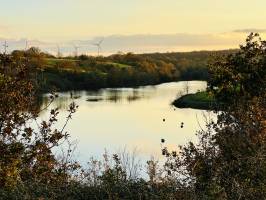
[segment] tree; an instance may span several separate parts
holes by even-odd
[[[266,104],[266,41],[262,41],[257,34],[251,33],[247,38],[246,45],[241,46],[238,52],[216,59],[211,63],[210,68],[211,79],[208,84],[208,89],[222,105],[217,111],[217,122],[210,121],[207,126],[207,131],[202,131],[198,132],[199,138],[199,144],[190,143],[181,148],[178,155],[174,152],[168,152],[167,148],[163,148],[163,152],[167,157],[166,168],[172,173],[176,175],[185,188],[189,188],[194,195],[194,199],[265,199],[266,193]]]
[[[37,85],[34,76],[36,68],[32,68],[32,63],[30,59],[26,58],[18,58],[11,55],[0,55],[0,155],[0,189],[9,188],[13,189],[22,184],[31,183],[35,183],[44,184],[51,183],[55,184],[65,179],[68,175],[66,172],[69,166],[66,162],[64,166],[60,165],[52,150],[62,142],[68,138],[68,134],[64,132],[64,128],[60,130],[52,128],[56,122],[59,113],[57,109],[50,110],[50,119],[47,121],[43,121],[35,128],[31,125],[30,121],[36,121],[41,109],[35,106]],[[68,122],[77,107],[74,103],[69,106],[69,111]],[[51,101],[56,97],[52,94]],[[5,68],[10,68],[13,70],[5,70]]]

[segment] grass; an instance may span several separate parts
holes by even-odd
[[[88,66],[81,66],[78,64],[78,60],[71,59],[57,58],[48,58],[46,59],[47,65],[46,67],[50,68],[55,67],[59,65],[61,69],[69,71],[73,70],[81,72],[87,72],[88,70]],[[101,64],[106,64],[111,65],[118,68],[128,68],[132,67],[129,65],[113,62],[103,62],[99,61],[96,63]]]
[[[64,61],[66,61],[76,63],[77,60],[68,59],[56,58],[47,58],[46,60],[48,65],[54,66],[58,63]]]
[[[103,62],[103,64],[109,64],[119,68],[127,68],[132,67],[132,66],[124,64],[113,62]]]
[[[54,68],[58,67],[62,70],[71,71],[77,71],[81,72],[85,70],[81,68],[78,64],[78,60],[69,59],[49,58],[47,59],[46,60],[46,67],[49,68]]]
[[[191,108],[198,109],[209,110],[213,109],[216,104],[216,102],[214,98],[209,94],[205,91],[206,92],[198,92],[194,94],[188,94],[183,96],[178,99],[176,99],[173,103],[174,106],[180,108]]]

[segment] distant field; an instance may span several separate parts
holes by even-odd
[[[67,59],[53,58],[46,58],[47,64],[50,65],[55,65],[56,63],[66,61],[75,63],[79,60]]]
[[[81,73],[85,73],[89,71],[85,68],[80,66],[79,67],[78,60],[68,59],[48,58],[46,60],[46,67],[49,68],[55,68],[66,71],[73,71]]]
[[[127,68],[132,67],[132,66],[124,64],[113,62],[105,62],[103,63],[108,64],[121,68]]]
[[[70,59],[48,58],[46,59],[47,63],[47,67],[58,67],[62,69],[68,70],[69,71],[71,69],[80,71],[84,72],[89,71],[85,69],[90,66],[79,66],[78,60]],[[114,62],[106,61],[105,62],[101,61],[95,61],[100,65],[111,65],[115,67],[122,68],[128,68],[132,67],[132,66],[124,64]]]

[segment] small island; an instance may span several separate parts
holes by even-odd
[[[180,108],[189,108],[207,110],[213,110],[215,106],[217,104],[215,100],[207,91],[202,91],[204,92],[198,92],[194,94],[187,94],[177,99],[172,103],[175,107]]]

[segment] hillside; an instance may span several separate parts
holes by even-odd
[[[81,90],[96,89],[110,87],[133,87],[145,85],[151,85],[170,81],[189,80],[208,80],[208,62],[212,57],[214,55],[222,55],[230,53],[236,50],[216,51],[204,51],[180,53],[166,53],[136,54],[131,53],[123,54],[117,54],[106,57],[97,57],[82,55],[75,57],[69,57],[57,58],[51,55],[42,52],[38,49],[33,47],[26,51],[13,51],[12,56],[28,58],[33,65],[39,70],[40,91],[47,92],[53,90],[61,91],[72,90]]]

